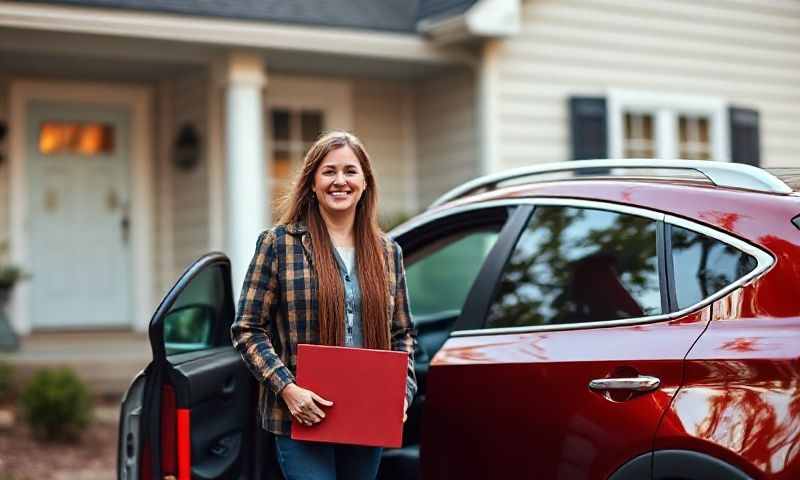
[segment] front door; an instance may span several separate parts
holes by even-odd
[[[130,245],[128,161],[129,157],[129,115],[126,108],[112,106],[36,101],[29,104],[27,128],[27,167],[29,183],[29,222],[30,266],[32,288],[31,302],[32,324],[34,328],[109,327],[130,325],[129,278]]]

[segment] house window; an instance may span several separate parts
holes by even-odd
[[[648,114],[625,112],[625,119],[624,157],[628,158],[653,158],[655,155],[655,136],[653,128],[654,123],[652,114]]]
[[[709,136],[709,118],[702,116],[681,115],[679,118],[679,158],[690,159],[706,160],[711,159],[711,146]]]
[[[306,152],[322,132],[324,127],[324,114],[320,110],[304,109],[273,108],[270,113],[271,129],[272,136],[271,165],[267,170],[270,176],[271,198],[273,207],[279,207],[286,195],[290,192],[292,180],[301,166]]]
[[[608,97],[609,153],[612,158],[649,158],[729,161],[727,107],[723,100],[701,96],[662,94],[648,92],[611,90]]]

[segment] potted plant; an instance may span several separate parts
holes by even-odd
[[[0,308],[4,307],[10,296],[12,289],[17,282],[25,277],[25,275],[20,268],[12,265],[7,265],[0,263]]]
[[[2,260],[6,257],[7,245],[6,241],[0,244],[0,350],[16,350],[18,347],[18,340],[5,314],[5,308],[10,298],[11,293],[15,284],[19,281],[25,279],[28,275],[17,266],[11,265]]]

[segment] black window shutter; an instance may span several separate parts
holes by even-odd
[[[731,158],[732,162],[743,163],[758,166],[760,165],[760,145],[759,122],[759,114],[757,110],[737,107],[729,107],[730,138]]]
[[[606,101],[605,97],[569,97],[570,117],[570,126],[572,153],[572,160],[595,159],[608,158],[607,140]]]

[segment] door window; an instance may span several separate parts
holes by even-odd
[[[101,154],[110,155],[114,153],[114,125],[92,122],[77,122],[45,121],[39,125],[38,146],[39,152],[43,155],[94,155]]]
[[[752,271],[757,265],[757,261],[754,257],[718,240],[696,232],[672,225],[671,230],[671,248],[675,279],[675,289],[678,310],[689,307],[714,294]]]
[[[416,322],[424,322],[426,317],[447,315],[453,317],[458,316],[474,281],[486,257],[497,239],[500,226],[454,234],[436,241],[414,254],[406,263],[406,278],[411,310]]]
[[[561,206],[536,207],[504,270],[488,315],[487,326],[493,328],[593,322],[662,314],[656,235],[658,222],[644,217],[602,210]]]

